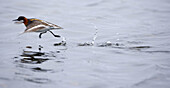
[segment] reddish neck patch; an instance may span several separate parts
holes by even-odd
[[[26,18],[24,18],[24,23],[26,27],[28,24],[28,19]]]

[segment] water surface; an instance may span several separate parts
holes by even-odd
[[[170,41],[169,43],[170,35],[170,8],[170,1],[166,0],[144,0],[140,1],[132,0],[69,0],[50,0],[46,1],[38,0],[30,0],[26,1],[18,0],[5,0],[0,2],[0,24],[1,22],[0,31],[0,54],[1,58],[0,67],[0,88],[54,88],[58,87],[59,88],[169,88],[170,78]],[[41,39],[38,38],[39,33],[28,33],[20,35],[25,29],[24,25],[19,25],[13,24],[12,20],[17,18],[20,15],[32,18],[39,18],[56,24],[64,28],[64,30],[54,30],[53,32],[66,38],[66,44],[59,44],[63,39],[54,37],[49,33],[43,34]]]

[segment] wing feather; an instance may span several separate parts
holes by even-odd
[[[46,21],[38,20],[33,20],[35,21],[31,21],[33,22],[28,25],[26,30],[24,31],[27,32],[42,32],[47,31],[53,29],[64,29],[61,27]]]

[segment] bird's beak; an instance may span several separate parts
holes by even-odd
[[[11,21],[15,21],[15,24],[22,24],[23,22],[23,20],[18,21],[18,19],[13,20]]]
[[[11,20],[14,21],[19,21],[17,19],[13,19],[15,20]]]

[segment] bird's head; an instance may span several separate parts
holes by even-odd
[[[26,26],[28,21],[27,18],[23,16],[20,16],[16,19],[12,21],[15,21],[16,24],[19,24],[24,23]]]

